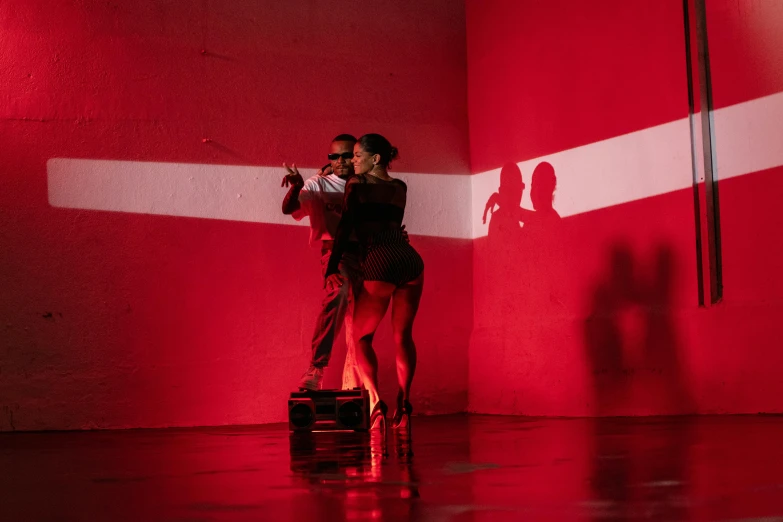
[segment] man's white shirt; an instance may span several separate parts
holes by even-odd
[[[305,181],[299,195],[300,208],[291,215],[298,221],[308,215],[310,219],[310,246],[320,246],[320,240],[334,240],[342,213],[346,181],[333,173],[326,176],[314,176]]]

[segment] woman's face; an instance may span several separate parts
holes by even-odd
[[[375,155],[371,155],[363,149],[359,143],[356,143],[354,147],[354,155],[352,162],[355,174],[365,174],[373,169]]]

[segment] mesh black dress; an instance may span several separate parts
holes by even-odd
[[[401,229],[406,204],[407,186],[403,181],[396,179],[386,181],[371,175],[354,175],[346,182],[345,202],[332,253],[327,267],[326,276],[339,273],[339,263],[351,232],[355,231],[363,251],[361,265],[364,281],[382,281],[401,286],[418,278],[424,270],[424,264],[420,255],[404,238]]]

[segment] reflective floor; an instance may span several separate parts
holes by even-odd
[[[783,521],[783,417],[725,417],[567,420],[477,416],[414,417],[412,436],[347,433],[319,433],[291,436],[284,425],[232,428],[65,433],[0,434],[0,521],[237,521],[242,520],[299,521],[365,520],[470,521],[519,521],[680,520]]]

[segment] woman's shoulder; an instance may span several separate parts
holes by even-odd
[[[363,174],[352,174],[348,179],[346,182],[346,185],[350,185],[361,184],[367,183],[367,179],[365,175]]]
[[[397,178],[393,178],[392,181],[394,183],[400,186],[407,192],[407,184],[402,180]]]

